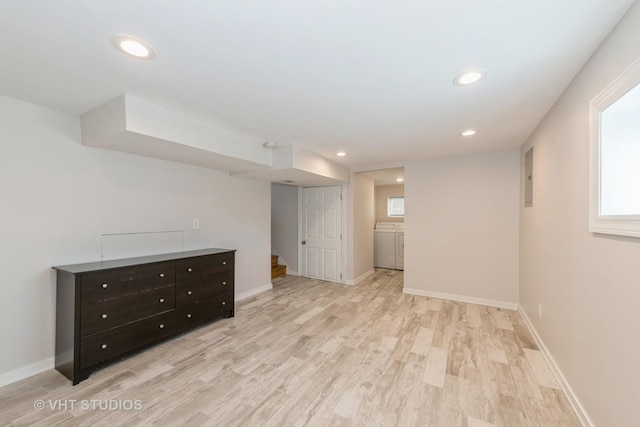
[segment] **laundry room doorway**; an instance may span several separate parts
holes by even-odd
[[[405,210],[404,187],[404,167],[384,169],[360,172],[374,180],[374,204],[375,226],[371,231],[374,235],[373,255],[375,268],[381,268],[397,270],[404,270],[404,226]]]

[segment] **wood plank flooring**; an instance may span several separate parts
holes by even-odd
[[[518,312],[402,294],[403,272],[380,270],[354,287],[289,276],[274,280],[274,289],[238,303],[235,318],[222,320],[123,360],[91,375],[89,379],[74,387],[64,376],[52,370],[0,389],[0,425],[21,426],[107,426],[126,425],[179,426],[483,426],[580,426],[579,422],[540,353]],[[34,409],[37,400],[44,401],[44,410]]]

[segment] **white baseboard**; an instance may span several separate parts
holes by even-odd
[[[559,384],[567,397],[574,411],[584,427],[593,427],[594,425],[567,381],[564,377],[560,369],[544,344],[541,338],[534,327],[532,323],[521,306],[519,306],[518,310],[525,322],[536,343]]]
[[[240,294],[235,295],[235,301],[240,301],[242,300],[263,292],[273,289],[273,287],[272,282],[268,284],[260,287]]]
[[[55,360],[54,357],[23,367],[14,370],[0,375],[0,387],[8,385],[51,369],[55,369]]]
[[[300,276],[300,274],[296,271],[291,270],[287,270],[286,276],[287,275],[296,276]]]
[[[453,294],[443,293],[411,288],[403,288],[403,293],[413,295],[423,296],[435,298],[482,305],[506,309],[513,310],[518,310],[518,303],[513,303],[486,299]]]
[[[354,280],[347,280],[346,279],[345,284],[350,285],[355,285],[364,280],[368,277],[375,273],[375,269],[371,269],[373,270],[368,271],[360,276]]]

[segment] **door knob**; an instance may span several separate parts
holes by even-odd
[[[306,241],[303,240],[301,243],[304,245],[306,244]]]

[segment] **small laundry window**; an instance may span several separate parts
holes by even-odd
[[[397,197],[389,197],[388,200],[387,206],[388,214],[387,212],[388,217],[404,217],[404,196],[399,196]]]

